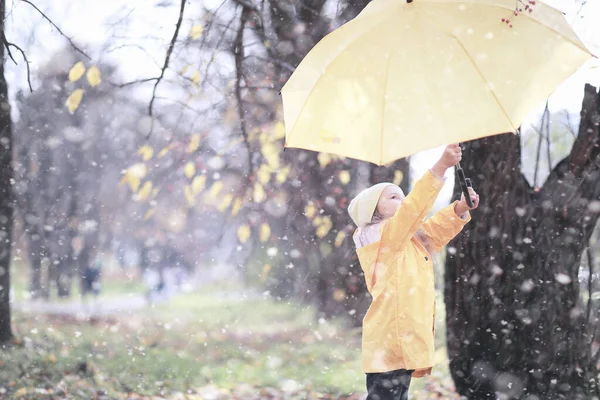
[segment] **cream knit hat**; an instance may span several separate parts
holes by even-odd
[[[370,187],[360,192],[349,204],[348,211],[351,218],[358,227],[363,228],[371,222],[380,197],[385,188],[391,185],[395,186],[393,183],[383,182]]]

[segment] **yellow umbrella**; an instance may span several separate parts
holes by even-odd
[[[282,89],[286,138],[286,146],[336,154],[382,165],[428,148],[516,130],[530,111],[544,101],[560,83],[592,56],[567,23],[561,12],[545,4],[534,1],[496,0],[415,0],[409,3],[402,0],[374,0],[354,19],[323,38],[308,54]]]

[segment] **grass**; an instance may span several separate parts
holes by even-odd
[[[268,298],[223,296],[224,287],[213,287],[174,297],[170,301],[129,316],[98,321],[85,324],[66,318],[34,317],[17,313],[14,317],[17,344],[0,354],[0,391],[18,398],[44,398],[43,390],[69,398],[94,398],[101,394],[111,399],[127,398],[132,393],[178,398],[178,393],[189,398],[211,398],[205,391],[221,392],[225,398],[255,398],[266,398],[268,390],[278,390],[274,398],[305,399],[358,399],[364,390],[365,379],[360,369],[360,331],[349,329],[340,321],[316,321],[313,307],[290,302],[274,302]],[[411,387],[412,399],[428,399],[432,382],[447,378],[443,368],[435,367],[441,378],[415,379]],[[240,394],[244,390],[251,390],[262,397],[247,397]],[[438,321],[443,321],[442,308],[438,310]],[[438,329],[438,341],[443,340],[443,331]]]

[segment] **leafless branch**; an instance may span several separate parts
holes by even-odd
[[[249,55],[245,58],[255,58],[261,61],[263,61],[269,63],[274,63],[283,67],[289,71],[290,72],[294,72],[295,68],[290,64],[284,61],[275,58],[267,59],[266,58],[255,55]]]
[[[33,92],[31,81],[30,67],[29,62],[25,53],[20,47],[12,43],[7,41],[6,37],[2,31],[2,36],[3,42],[8,54],[11,59],[16,65],[18,64],[14,58],[10,49],[11,46],[18,50],[21,54],[25,62],[27,71],[27,81],[31,92]]]
[[[160,76],[156,79],[153,90],[152,97],[150,101],[148,111],[152,121],[153,121],[153,107],[156,96],[156,91],[159,84],[164,76],[165,72],[169,65],[171,55],[173,51],[176,41],[178,37],[185,9],[186,0],[181,0],[180,6],[180,10],[178,19],[175,30],[167,51],[164,64],[161,70]],[[153,132],[151,128],[149,135]]]
[[[70,37],[67,36],[51,19],[34,4],[31,1],[27,0],[20,0],[30,5],[32,7],[57,30],[62,36],[66,38],[72,47],[78,52],[84,56],[89,60],[91,60],[91,57],[89,56],[83,51],[77,47]]]
[[[550,116],[549,115],[548,101],[547,99],[545,108],[540,121],[540,127],[537,131],[539,137],[537,149],[536,154],[536,158],[534,170],[534,180],[533,184],[534,188],[537,186],[538,172],[539,168],[539,164],[541,152],[541,148],[543,137],[543,132],[545,119]]]
[[[203,81],[201,85],[203,87],[208,78],[208,73],[209,69],[213,62],[215,58],[216,50],[217,52],[222,42],[225,38],[225,34],[222,34],[219,39],[214,52],[205,69]],[[235,14],[231,20],[230,20],[226,26],[226,30],[228,30],[230,26],[236,18]]]
[[[546,136],[547,154],[547,158],[549,173],[553,172],[552,171],[551,149],[550,144],[550,114],[548,110],[547,112],[546,125]]]
[[[146,83],[149,82],[156,81],[160,78],[158,77],[151,77],[153,78],[148,78],[140,79],[120,84],[112,83],[113,86],[120,88],[122,88],[136,84]]]

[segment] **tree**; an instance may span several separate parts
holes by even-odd
[[[531,187],[521,172],[521,143],[518,135],[506,134],[465,143],[463,168],[482,197],[480,209],[473,212],[473,220],[450,245],[447,255],[445,283],[445,299],[447,311],[447,339],[451,370],[458,392],[471,399],[502,398],[561,399],[585,399],[600,395],[597,377],[600,354],[597,349],[598,305],[593,306],[591,292],[585,304],[581,299],[579,277],[581,260],[600,214],[600,98],[594,86],[586,85],[578,134],[569,155],[555,167],[542,187]],[[460,193],[456,184],[455,195]]]

